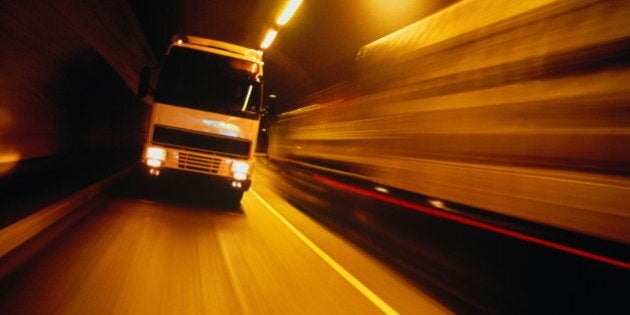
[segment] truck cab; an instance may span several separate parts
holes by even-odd
[[[237,204],[250,186],[262,106],[262,52],[232,44],[193,36],[181,36],[175,38],[169,48],[157,76],[157,85],[153,90],[152,108],[142,161],[150,175],[158,176],[164,172],[197,173],[224,184],[228,189],[228,194],[224,196]],[[140,95],[148,90],[150,75],[142,74]]]

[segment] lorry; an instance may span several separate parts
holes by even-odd
[[[160,68],[144,68],[141,75],[138,93],[142,97],[153,94],[152,106],[142,158],[142,163],[150,175],[158,176],[164,172],[205,176],[227,188],[224,196],[228,202],[238,204],[250,186],[262,109],[263,69],[262,52],[230,43],[188,35],[174,36]],[[154,89],[151,85],[153,81],[158,81]]]
[[[350,80],[323,90],[308,98],[310,105],[276,115],[270,130],[268,158],[282,167],[289,165],[350,177],[392,190],[397,189],[451,204],[479,210],[490,218],[498,215],[510,222],[531,223],[627,245],[630,241],[630,69],[628,49],[630,34],[630,1],[519,1],[463,0],[359,48]],[[441,209],[452,213],[453,206]]]

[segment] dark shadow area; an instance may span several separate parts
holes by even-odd
[[[148,112],[148,107],[143,105],[106,61],[94,51],[88,50],[76,55],[60,67],[55,77],[43,92],[47,100],[51,101],[58,110],[58,114],[49,118],[59,120],[52,125],[59,125],[59,129],[52,131],[52,135],[41,135],[52,139],[51,147],[55,150],[51,155],[21,160],[7,173],[0,177],[0,226],[7,226],[45,207],[63,199],[94,183],[109,177],[139,161],[140,147],[138,142],[144,127],[144,119]],[[39,126],[33,125],[33,132],[38,132]]]
[[[0,227],[5,227],[45,207],[70,196],[82,189],[92,184],[109,177],[122,170],[135,164],[139,159],[140,147],[124,147],[115,149],[78,152],[70,154],[21,161],[10,175],[0,177]]]
[[[138,199],[178,206],[203,210],[216,211],[222,211],[241,214],[244,214],[241,205],[233,202],[229,197],[230,191],[218,184],[208,180],[208,177],[201,174],[192,174],[168,173],[157,176],[149,175],[143,167],[138,167],[128,176],[123,179],[116,185],[110,188],[106,193],[117,198],[129,198]]]
[[[160,58],[164,55],[165,51],[172,39],[173,34],[182,33],[176,25],[176,13],[181,11],[181,3],[177,1],[160,1],[159,6],[152,2],[136,0],[129,0],[128,3],[135,15],[155,56]],[[150,67],[155,65],[146,65]]]
[[[126,85],[120,77],[102,57],[93,51],[86,51],[77,55],[60,69],[53,83],[47,87],[45,92],[48,98],[58,106],[60,113],[60,127],[58,140],[62,149],[69,152],[89,149],[137,144],[145,124],[144,120],[149,108],[143,105],[136,96]]]

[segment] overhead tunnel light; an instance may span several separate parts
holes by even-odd
[[[275,38],[278,32],[277,31],[273,29],[269,29],[263,41],[260,46],[261,49],[265,49],[269,47]]]
[[[291,0],[287,5],[283,11],[279,16],[276,21],[277,26],[278,25],[285,25],[290,19],[296,11],[302,2],[302,0]]]
[[[302,2],[302,0],[290,0],[285,7],[281,14],[277,17],[276,22],[275,28],[270,29],[268,30],[264,39],[261,43],[260,46],[261,49],[268,49],[274,40],[278,33],[277,29],[281,26],[285,25],[289,21],[296,11]]]

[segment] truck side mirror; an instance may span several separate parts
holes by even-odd
[[[151,91],[150,83],[153,70],[153,68],[149,67],[143,67],[140,74],[138,89],[138,95],[141,99],[142,98],[148,95]]]

